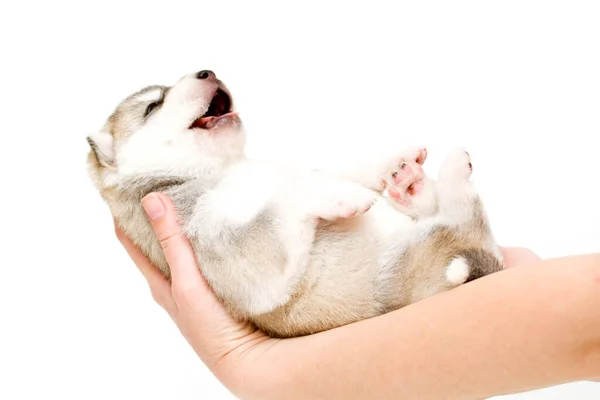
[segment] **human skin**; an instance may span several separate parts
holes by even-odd
[[[600,315],[597,311],[600,300],[600,254],[593,254],[543,260],[524,248],[503,248],[507,267],[520,266],[493,274],[387,314],[316,334],[292,339],[272,339],[252,326],[231,319],[205,282],[199,270],[191,247],[180,231],[173,203],[163,194],[151,194],[142,201],[173,274],[169,283],[117,227],[117,236],[146,279],[156,302],[166,310],[190,345],[215,376],[239,399],[443,399],[478,399],[536,389],[579,380],[591,380],[600,375]]]

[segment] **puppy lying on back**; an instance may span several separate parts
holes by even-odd
[[[182,77],[174,86],[149,86],[123,100],[100,131],[87,137],[91,148],[88,158],[90,176],[121,228],[169,279],[170,270],[141,206],[141,199],[150,192],[161,191],[173,199],[181,218],[183,231],[192,243],[203,275],[230,313],[238,319],[249,320],[274,337],[289,337],[314,333],[380,315],[502,269],[502,259],[477,192],[469,180],[471,173],[470,158],[464,150],[457,150],[447,157],[435,182],[424,175],[422,166],[427,154],[423,148],[400,149],[393,158],[340,174],[292,169],[273,163],[247,159],[244,154],[245,134],[228,90],[212,71],[205,70]]]

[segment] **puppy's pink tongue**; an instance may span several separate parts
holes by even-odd
[[[198,120],[198,124],[201,128],[206,129],[210,129],[217,125],[218,121],[225,118],[228,118],[237,116],[239,114],[236,112],[230,112],[219,116],[215,116],[203,117],[199,119]]]
[[[214,123],[211,124],[212,120],[213,120],[216,118],[211,116],[212,117],[203,117],[198,120],[198,125],[199,123],[200,127],[207,129],[210,129]]]

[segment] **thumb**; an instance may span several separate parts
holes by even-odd
[[[147,215],[154,232],[160,243],[166,260],[171,271],[171,289],[172,297],[179,311],[185,311],[180,315],[186,315],[190,323],[203,327],[203,335],[231,336],[243,329],[246,325],[241,325],[228,314],[204,278],[198,266],[195,253],[189,241],[181,232],[175,207],[172,201],[165,194],[153,193],[142,198],[142,205]],[[198,315],[206,315],[201,320],[197,320]]]
[[[159,241],[171,273],[172,289],[175,301],[184,300],[187,293],[197,290],[206,285],[200,273],[194,252],[188,239],[182,234],[174,204],[166,195],[158,193],[152,193],[142,198],[142,205],[147,215],[154,232]]]

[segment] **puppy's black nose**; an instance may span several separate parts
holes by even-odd
[[[203,71],[199,71],[196,75],[197,79],[201,79],[204,80],[210,78],[215,78],[215,75],[213,71],[209,70],[201,70]]]

